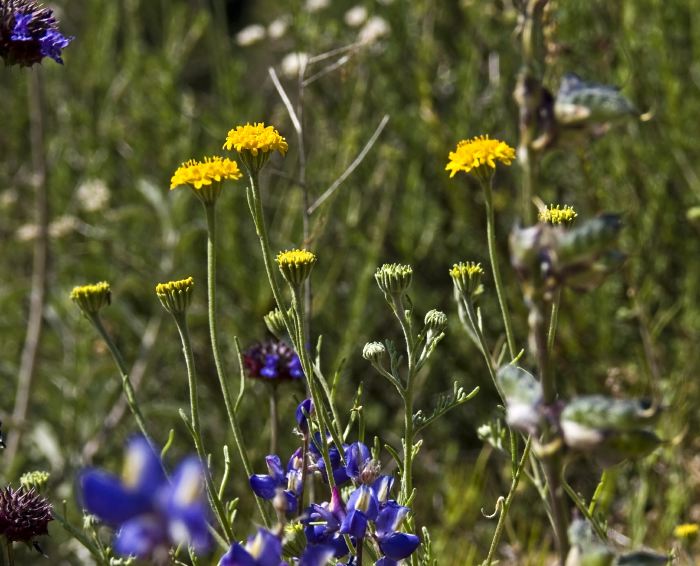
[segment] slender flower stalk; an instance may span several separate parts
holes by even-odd
[[[207,280],[208,302],[208,313],[211,345],[216,369],[220,384],[228,418],[243,465],[246,476],[250,477],[253,473],[234,406],[227,376],[222,361],[219,346],[216,313],[216,223],[215,204],[203,202],[207,225]],[[256,501],[266,527],[270,528],[270,519],[260,498],[256,496]]]
[[[509,352],[511,359],[515,359],[517,353],[510,312],[508,308],[504,285],[502,282],[499,265],[495,232],[495,216],[493,208],[492,193],[492,180],[482,180],[481,183],[486,204],[487,224],[487,235],[489,254],[494,280],[494,282],[505,329]]]

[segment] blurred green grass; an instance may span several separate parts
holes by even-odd
[[[264,182],[273,246],[281,249],[301,243],[303,192],[297,181],[298,148],[289,118],[268,76],[267,66],[275,66],[296,105],[298,82],[282,75],[281,61],[290,52],[320,53],[355,42],[358,31],[342,19],[354,3],[339,1],[310,14],[302,1],[231,3],[221,1],[85,0],[59,3],[64,29],[77,38],[65,54],[65,68],[48,62],[41,71],[44,80],[48,181],[53,228],[46,323],[21,452],[3,479],[13,482],[24,469],[51,469],[56,502],[64,496],[76,518],[72,484],[86,442],[94,436],[121,390],[107,353],[67,299],[72,285],[105,279],[113,284],[114,302],[104,317],[128,360],[137,359],[144,329],[152,330],[140,400],[160,442],[171,427],[178,433],[173,453],[188,452],[188,440],[176,410],[187,403],[186,380],[175,328],[162,317],[152,287],[161,280],[193,274],[199,289],[191,317],[208,444],[229,442],[206,332],[203,218],[187,191],[168,193],[170,174],[183,160],[219,152],[227,130],[235,124],[261,120],[275,124],[290,142],[290,154],[269,166]],[[482,560],[495,524],[481,517],[508,488],[503,457],[482,449],[474,430],[495,412],[496,398],[477,352],[458,324],[447,269],[455,260],[487,258],[483,209],[476,186],[463,178],[449,181],[444,169],[447,153],[459,139],[487,132],[517,145],[517,109],[511,97],[521,60],[514,32],[518,14],[510,1],[363,2],[369,15],[385,18],[391,32],[304,89],[303,110],[307,160],[306,182],[313,199],[319,196],[357,155],[385,113],[391,120],[365,161],[313,216],[310,247],[317,251],[313,330],[324,335],[324,361],[330,373],[345,360],[339,387],[348,402],[360,381],[365,383],[364,405],[369,435],[398,430],[397,400],[360,357],[367,340],[399,337],[371,274],[384,261],[410,262],[415,270],[412,297],[419,315],[438,307],[450,315],[448,335],[426,373],[419,403],[426,407],[457,378],[466,387],[483,386],[477,398],[425,433],[416,484],[427,486],[416,501],[417,523],[428,525],[444,564]],[[555,91],[562,74],[571,70],[588,79],[615,84],[653,120],[622,125],[585,148],[549,152],[542,165],[537,193],[543,200],[573,204],[582,218],[607,209],[623,213],[626,267],[590,295],[564,295],[556,362],[562,393],[600,392],[657,396],[668,409],[661,429],[669,444],[643,463],[620,468],[609,507],[610,523],[637,542],[668,549],[676,523],[700,520],[697,425],[700,318],[700,225],[686,216],[700,201],[696,131],[700,105],[698,1],[584,2],[552,2],[551,35],[558,48],[546,69],[546,85]],[[0,415],[8,429],[27,310],[31,262],[33,210],[26,91],[30,71],[4,67],[0,84],[0,264],[6,276],[0,281],[0,377],[4,383]],[[241,184],[228,187],[220,205],[220,310],[229,374],[236,376],[233,335],[246,344],[266,336],[262,316],[273,306]],[[515,564],[538,564],[551,535],[533,489],[525,487],[515,504],[506,537]],[[504,255],[507,232],[518,217],[518,168],[498,171],[496,204]],[[268,444],[258,441],[265,392],[251,385],[243,417],[255,466],[260,468]],[[283,36],[240,47],[234,35],[252,22],[267,25],[282,15],[291,23]],[[94,461],[117,469],[123,438],[135,429],[127,417],[99,446]],[[55,523],[45,549],[56,563],[81,563]],[[109,205],[89,211],[78,189],[93,180],[109,188]],[[489,337],[494,341],[502,326],[489,280],[482,306]],[[514,274],[506,271],[519,341],[524,344],[527,329]],[[284,452],[293,447],[291,412],[302,391],[289,391],[282,403]],[[575,487],[590,496],[599,472],[583,466],[569,472]],[[242,494],[243,517],[254,511],[238,464],[232,494]],[[236,534],[244,536],[248,528],[242,520]]]

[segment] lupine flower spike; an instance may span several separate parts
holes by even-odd
[[[48,57],[63,65],[62,51],[74,38],[63,35],[58,28],[58,23],[51,9],[43,7],[41,3],[31,0],[0,0],[0,56],[7,65],[31,66],[42,62],[43,58]]]

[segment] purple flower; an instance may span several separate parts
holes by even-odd
[[[349,551],[345,539],[339,532],[341,524],[346,516],[345,506],[340,495],[339,489],[335,487],[332,491],[331,501],[320,504],[313,504],[307,509],[306,518],[302,521],[305,525],[304,533],[310,546],[318,545],[333,548],[335,558],[345,556]]]
[[[282,544],[279,538],[266,529],[260,528],[255,536],[249,537],[245,544],[234,543],[228,551],[220,560],[218,566],[281,566],[284,564],[281,559],[282,549]]]
[[[346,467],[343,463],[340,452],[337,447],[331,444],[328,447],[329,458],[331,465],[334,480],[337,486],[346,483],[350,479],[347,472]],[[321,452],[321,434],[318,432],[312,436],[309,448],[309,455],[312,463],[316,470],[320,472],[324,482],[328,483],[326,465]],[[327,445],[331,439],[330,435],[326,435],[326,439]],[[347,450],[347,446],[343,445],[343,451]]]
[[[31,66],[42,61],[43,57],[48,57],[62,64],[61,51],[70,44],[74,37],[65,37],[58,28],[58,24],[52,10],[44,7],[34,0],[5,0],[0,2],[0,56],[8,65],[17,64],[21,66]]]
[[[101,470],[87,469],[82,471],[78,480],[82,505],[87,511],[118,530],[114,545],[116,552],[124,556],[131,555],[146,559],[163,551],[172,545],[187,544],[199,551],[204,551],[210,546],[211,540],[208,529],[208,507],[203,497],[204,482],[202,465],[198,459],[191,457],[182,461],[175,472],[171,482],[167,480],[160,460],[147,440],[142,435],[131,439],[127,444],[123,478]]]
[[[297,513],[298,498],[302,490],[302,470],[301,449],[296,449],[289,461],[285,472],[278,455],[269,455],[265,458],[269,474],[255,474],[249,477],[249,481],[251,488],[256,495],[267,500],[273,499],[279,490],[283,492],[287,500],[287,514]]]
[[[308,435],[309,430],[308,419],[313,411],[314,407],[312,399],[308,398],[299,404],[296,410],[296,419],[299,429],[304,435]]]
[[[283,341],[270,340],[254,344],[243,353],[244,364],[249,377],[267,380],[274,383],[281,381],[290,381],[302,379],[304,375],[299,358],[290,346]]]

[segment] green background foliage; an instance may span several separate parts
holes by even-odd
[[[517,36],[518,12],[511,1],[432,0],[357,2],[390,24],[389,35],[350,52],[347,62],[300,90],[298,79],[282,75],[281,60],[292,51],[318,54],[356,42],[358,31],[342,19],[354,3],[338,0],[311,14],[300,1],[228,3],[218,0],[85,0],[59,3],[63,29],[77,38],[65,52],[65,67],[47,61],[40,70],[0,69],[0,265],[5,276],[0,280],[0,415],[6,431],[20,425],[24,431],[17,459],[3,462],[3,481],[14,483],[23,470],[51,470],[51,500],[66,499],[69,516],[80,521],[73,488],[75,474],[87,461],[118,470],[124,438],[136,429],[129,415],[100,435],[106,416],[121,396],[120,381],[107,351],[67,297],[73,285],[107,279],[113,287],[113,304],[104,312],[105,323],[130,362],[142,365],[138,399],[159,443],[174,429],[177,437],[168,460],[192,450],[176,409],[187,405],[186,376],[175,326],[164,316],[153,291],[156,282],[193,275],[197,284],[190,320],[201,384],[201,404],[208,447],[231,444],[209,347],[206,319],[204,216],[188,190],[168,191],[170,175],[183,160],[219,153],[227,131],[236,124],[257,121],[275,124],[290,143],[286,159],[274,158],[262,179],[273,246],[279,250],[303,244],[316,252],[312,332],[323,335],[323,361],[328,375],[339,369],[338,396],[347,411],[361,381],[368,439],[377,434],[397,446],[399,398],[360,356],[365,341],[400,337],[372,277],[377,264],[396,260],[414,265],[413,300],[418,316],[435,307],[449,314],[448,334],[423,374],[417,406],[427,408],[457,380],[468,390],[481,385],[479,396],[427,431],[417,465],[416,523],[429,526],[441,564],[471,564],[484,558],[495,523],[482,517],[508,489],[507,459],[475,438],[477,426],[498,414],[496,396],[479,354],[459,324],[447,270],[457,260],[487,261],[484,209],[477,184],[462,174],[450,180],[443,167],[457,140],[486,132],[517,146],[517,110],[512,94],[521,60]],[[700,204],[696,130],[700,107],[700,3],[660,0],[567,2],[551,0],[546,30],[550,53],[541,72],[553,93],[566,72],[619,87],[651,121],[628,121],[593,142],[550,150],[543,159],[535,192],[543,201],[573,204],[582,219],[609,210],[624,215],[622,248],[629,257],[624,268],[590,294],[564,294],[555,361],[561,395],[592,392],[656,398],[665,408],[660,431],[667,444],[642,463],[620,465],[605,503],[611,524],[635,542],[669,550],[675,524],[700,520],[698,442],[700,306],[700,223],[687,212]],[[262,317],[273,305],[241,181],[225,188],[219,206],[219,287],[221,326],[228,373],[237,379],[233,336],[247,345],[266,336]],[[49,287],[44,329],[26,424],[10,422],[28,307],[34,210],[27,93],[30,73],[42,74],[51,223]],[[299,179],[299,147],[289,117],[269,77],[267,67],[275,67],[294,104],[303,105],[307,189],[313,202],[355,158],[386,113],[390,122],[362,164],[311,217],[310,241],[302,242],[303,189]],[[503,560],[519,564],[541,564],[551,543],[549,525],[527,480],[518,494],[506,531]],[[266,389],[254,382],[244,399],[243,426],[255,467],[261,473],[267,448]],[[495,201],[503,259],[507,256],[507,233],[520,217],[520,173],[517,163],[495,175]],[[267,25],[282,15],[290,22],[285,36],[239,47],[234,34],[253,22]],[[243,498],[235,533],[241,538],[251,531],[254,505],[237,459],[230,495]],[[81,564],[80,556],[55,522],[44,548],[56,564]],[[480,303],[491,344],[501,338],[502,327],[492,282],[488,276]],[[503,262],[519,345],[526,347],[526,315],[514,272]],[[292,411],[303,391],[290,387],[282,390],[282,455],[294,447]],[[593,464],[574,462],[566,473],[577,489],[589,498],[600,474]],[[77,189],[90,181],[108,187],[109,203],[91,211]],[[216,450],[212,461],[220,471],[223,456]],[[325,62],[310,67],[307,77],[325,68]]]

